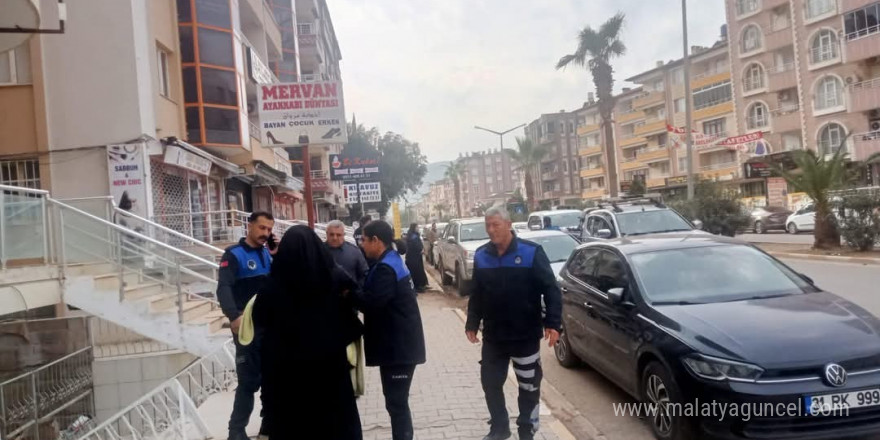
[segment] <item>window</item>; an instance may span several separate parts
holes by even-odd
[[[676,113],[680,113],[685,112],[685,99],[683,98],[679,98],[674,101],[674,109]]]
[[[844,105],[843,96],[843,83],[837,77],[831,76],[826,76],[819,81],[816,86],[814,108],[820,110],[840,107]]]
[[[168,61],[169,56],[168,52],[160,48],[157,51],[158,81],[158,87],[160,95],[167,97],[170,97],[170,89],[168,73],[169,72]]]
[[[759,9],[759,0],[736,0],[736,7],[738,16],[742,16],[756,11]]]
[[[568,163],[567,161],[563,161],[563,171],[564,173],[568,173]]]
[[[600,249],[584,249],[577,252],[572,256],[567,268],[570,276],[593,287],[597,287],[595,276],[596,268],[599,262],[600,253]]]
[[[297,31],[299,35],[314,35],[314,28],[312,24],[310,23],[298,23],[297,26]]]
[[[740,52],[743,53],[749,53],[761,49],[762,45],[762,34],[760,28],[756,25],[752,24],[747,26],[743,31]]]
[[[753,63],[746,68],[744,76],[744,90],[748,92],[765,88],[764,76],[765,78],[763,67],[757,63]]]
[[[206,138],[205,143],[228,144],[241,144],[239,124],[239,111],[233,110],[207,107],[203,107]]]
[[[186,107],[185,114],[187,133],[187,141],[191,143],[203,143],[201,135],[201,128],[199,107]]]
[[[672,80],[673,84],[680,85],[684,83],[684,72],[682,68],[676,68],[672,73]]]
[[[656,91],[663,91],[664,89],[664,82],[661,78],[661,80],[656,80],[653,85],[653,90]]]
[[[833,31],[829,29],[823,29],[814,36],[811,45],[810,60],[812,64],[816,64],[831,61],[839,58],[839,47],[837,37]]]
[[[680,173],[686,172],[687,170],[687,159],[686,152],[683,157],[679,157],[678,160],[678,169]]]
[[[667,160],[663,162],[658,162],[649,164],[650,174],[652,178],[667,177],[670,171],[670,164]]]
[[[555,125],[552,123],[547,123],[546,132],[548,135],[551,134],[555,133]]]
[[[693,101],[694,109],[697,110],[721,104],[732,100],[732,91],[730,81],[723,81],[695,90],[693,94]],[[682,104],[682,112],[684,109],[684,100],[681,98]],[[676,103],[676,112],[679,112],[678,108]]]
[[[752,104],[748,109],[747,126],[750,129],[757,129],[767,127],[769,124],[769,112],[766,105],[760,102]]]
[[[717,135],[721,134],[725,132],[725,125],[726,121],[725,118],[720,118],[718,119],[711,120],[703,123],[703,133],[707,135]]]
[[[27,44],[23,44],[13,49],[0,54],[0,84],[29,84],[31,81],[30,56],[29,48]]]
[[[234,55],[232,43],[233,39],[231,33],[204,28],[198,28],[199,57],[201,62],[205,64],[209,64],[227,67],[234,67]]]
[[[847,39],[850,40],[873,34],[880,33],[880,2],[874,4],[845,14],[844,21],[844,31]]]
[[[604,293],[614,288],[626,288],[629,284],[626,268],[623,260],[618,256],[612,252],[605,250],[600,252],[600,258],[596,272],[596,277],[597,288]]]
[[[806,17],[809,19],[821,16],[836,11],[836,0],[806,0],[805,5],[805,9]]]
[[[199,23],[226,29],[230,29],[231,25],[230,2],[225,0],[221,1],[211,0],[195,0],[196,12],[196,16]],[[200,33],[203,30],[199,29]]]
[[[37,189],[41,188],[40,182],[39,161],[35,159],[32,160],[0,161],[0,184],[4,185]]]
[[[235,72],[204,67],[201,68],[202,86],[202,97],[204,102],[210,104],[217,104],[234,106],[237,102],[236,76]]]
[[[834,123],[830,123],[821,128],[818,138],[818,149],[821,154],[833,154],[839,150],[842,145],[843,140],[845,136],[845,129],[840,124]]]

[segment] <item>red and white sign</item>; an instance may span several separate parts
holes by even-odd
[[[724,146],[729,150],[742,152],[757,156],[769,154],[770,150],[768,143],[763,140],[763,132],[759,131],[739,136],[727,137],[717,134],[706,134],[692,129],[691,134],[694,149],[697,150],[711,148],[718,146]],[[684,147],[687,140],[685,135],[686,131],[684,128],[667,125],[668,138],[672,143],[675,148]]]
[[[266,147],[280,147],[310,144],[343,144],[348,142],[343,100],[342,85],[340,81],[319,81],[315,82],[265,84],[258,87],[258,103],[262,144]]]

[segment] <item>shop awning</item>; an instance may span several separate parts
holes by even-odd
[[[163,145],[175,145],[193,154],[208,160],[214,165],[231,173],[236,174],[243,174],[244,170],[237,165],[213,155],[208,152],[179,139],[173,137],[162,139]]]

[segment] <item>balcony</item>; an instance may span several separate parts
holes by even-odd
[[[875,131],[875,132],[856,134],[853,135],[854,152],[853,159],[858,160],[865,160],[873,154],[880,153],[880,131]]]
[[[727,114],[733,112],[733,100],[727,100],[729,101],[719,102],[715,104],[695,111],[692,117],[695,121],[714,117]]]
[[[632,107],[638,110],[662,103],[665,101],[665,92],[661,91],[651,92],[632,100]]]
[[[662,187],[666,185],[666,178],[670,176],[668,174],[660,176],[647,178],[645,182],[647,188],[651,188]]]
[[[732,162],[727,162],[703,166],[700,167],[701,172],[700,173],[701,178],[709,180],[717,180],[719,181],[732,180],[738,177],[741,166],[740,166],[739,162],[734,161]]]
[[[620,171],[627,171],[639,169],[643,169],[648,168],[648,165],[640,161],[635,158],[622,159],[620,165]]]
[[[788,89],[796,87],[797,83],[795,68],[795,63],[793,62],[772,67],[768,69],[769,83],[769,87],[770,91],[776,91]]]
[[[635,127],[634,132],[635,136],[646,136],[663,133],[667,132],[667,122],[665,118],[654,118],[649,120],[648,120],[642,125]]]
[[[785,23],[784,25],[780,25],[776,27],[768,27],[765,31],[765,39],[764,43],[767,51],[772,51],[782,47],[791,46],[793,43],[793,37],[790,23]]]
[[[543,171],[541,175],[542,181],[548,181],[557,180],[559,176],[558,177],[559,174],[557,170],[551,170],[547,171]]]
[[[581,169],[580,173],[580,177],[584,178],[599,177],[604,176],[604,167],[600,165],[594,165],[591,167],[586,167]]]
[[[850,85],[849,90],[850,95],[849,108],[849,112],[865,112],[880,107],[880,77]],[[880,52],[880,48],[878,48],[877,52]],[[877,43],[880,44],[880,39]]]
[[[578,136],[591,133],[599,130],[600,126],[599,124],[586,124],[588,125],[583,125],[578,127],[576,131],[576,132]]]
[[[788,6],[789,4],[789,0],[763,0],[763,8],[766,10],[771,10],[775,8],[783,5]]]
[[[622,125],[628,123],[640,120],[645,118],[645,113],[642,111],[629,111],[619,115],[615,118],[617,123]]]
[[[647,139],[642,136],[638,136],[634,134],[630,134],[628,135],[624,135],[619,142],[619,147],[624,148],[641,144],[647,143]]]
[[[775,132],[786,132],[801,129],[801,120],[798,104],[791,104],[787,105],[783,104],[778,109],[771,110],[771,114],[773,118],[773,127]]]
[[[582,157],[586,157],[601,154],[602,152],[602,146],[588,146],[578,150],[578,155]]]
[[[845,48],[847,59],[849,63],[865,60],[880,55],[880,25],[876,25],[861,31],[852,33],[845,35]]]
[[[636,160],[647,163],[651,161],[655,161],[659,159],[668,159],[670,154],[669,149],[664,146],[658,146],[637,152]]]
[[[590,189],[584,189],[581,195],[582,199],[587,200],[594,200],[603,198],[607,193],[605,189],[601,188],[596,189],[592,188]]]
[[[311,178],[311,186],[313,191],[322,192],[332,192],[332,188],[331,183],[329,176],[329,172],[326,170],[311,170],[310,174]]]
[[[729,71],[716,73],[708,72],[698,75],[691,79],[691,89],[694,90],[698,89],[721,82],[731,80],[731,75]]]

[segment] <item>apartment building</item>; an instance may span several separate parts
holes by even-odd
[[[445,178],[429,184],[429,191],[427,195],[423,200],[424,206],[422,210],[427,213],[432,218],[441,219],[457,215],[456,212],[456,199],[453,180]],[[438,209],[439,206],[444,209]]]
[[[867,0],[726,0],[726,10],[731,42],[730,52],[735,100],[735,113],[738,124],[746,132],[762,131],[772,152],[766,160],[751,160],[759,170],[766,161],[784,162],[789,150],[810,149],[823,154],[833,153],[849,132],[845,147],[854,161],[863,160],[880,148],[880,2]],[[769,204],[784,205],[791,201],[784,196],[785,182],[777,177],[765,177]],[[862,169],[862,185],[878,185],[878,169]]]
[[[576,130],[577,120],[575,113],[562,110],[558,113],[543,114],[525,127],[525,136],[530,139],[534,144],[548,151],[540,163],[532,172],[533,188],[536,199],[544,206],[549,207],[580,201],[581,197],[581,190],[580,167]]]
[[[465,173],[461,182],[462,216],[469,216],[481,204],[493,204],[500,200],[505,201],[520,187],[521,177],[518,163],[514,161],[500,149],[490,149],[485,151],[461,154],[458,160],[465,163]],[[455,207],[454,201],[450,206]]]
[[[604,133],[601,126],[601,117],[595,100],[590,100],[580,109],[574,112],[576,121],[576,140],[578,160],[578,178],[580,182],[582,200],[598,200],[609,196],[608,185],[609,180],[608,173],[608,164],[616,167],[619,159],[612,162],[607,156],[607,150]],[[625,92],[619,98],[624,99],[633,93]]]

